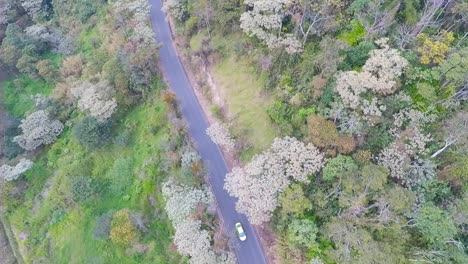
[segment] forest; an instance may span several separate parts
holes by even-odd
[[[281,264],[468,263],[468,0],[164,0],[163,7],[173,28],[175,45],[211,126],[205,132],[218,145],[231,167],[224,179],[224,190],[236,200],[235,208],[254,226],[268,263]],[[231,230],[225,230],[211,188],[206,163],[198,153],[175,95],[167,84],[159,65],[161,44],[156,42],[150,18],[150,2],[143,0],[0,0],[0,262],[12,263],[236,263],[239,241]]]

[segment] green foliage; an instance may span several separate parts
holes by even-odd
[[[300,184],[292,184],[281,194],[279,198],[281,209],[281,213],[283,216],[292,215],[297,216],[301,216],[308,210],[312,210],[312,204],[310,200],[306,197],[302,188]]]
[[[316,242],[317,234],[319,230],[316,224],[312,220],[306,219],[300,219],[302,220],[294,219],[288,227],[287,234],[288,241],[292,244],[297,247],[314,247]]]
[[[377,153],[381,150],[387,146],[393,141],[393,137],[391,135],[389,131],[390,128],[388,124],[384,123],[371,127],[368,132],[367,142],[365,146],[367,149],[371,150],[372,153]]]
[[[288,134],[292,132],[292,127],[290,123],[292,112],[288,104],[281,101],[277,100],[267,109],[267,112],[274,123],[278,125],[283,133]]]
[[[322,178],[327,181],[330,181],[336,179],[334,178],[339,178],[346,174],[352,173],[356,171],[358,167],[352,158],[348,156],[338,155],[338,156],[329,160],[324,168],[322,172]]]
[[[418,9],[420,5],[420,1],[416,0],[406,0],[402,1],[402,3],[403,7],[402,8],[402,14],[405,22],[409,24],[414,24],[419,21],[418,20]]]
[[[4,83],[3,97],[3,101],[4,105],[6,111],[10,113],[16,117],[20,118],[24,117],[27,112],[33,110],[34,106],[34,102],[31,96],[38,94],[49,95],[52,89],[52,86],[42,81],[38,81],[30,78],[25,75],[21,75],[16,79],[12,81],[8,81]]]
[[[424,240],[428,242],[431,245],[438,248],[444,246],[448,240],[454,237],[457,232],[457,230],[452,220],[446,212],[439,208],[433,205],[429,204],[425,204],[420,208],[415,217],[416,228],[421,234]]]
[[[97,148],[101,147],[110,141],[112,133],[112,122],[108,121],[100,122],[96,118],[92,117],[86,117],[75,125],[73,132],[74,137],[76,138],[79,143],[91,149]]]
[[[358,44],[366,35],[366,31],[363,25],[361,25],[359,21],[354,19],[348,24],[348,28],[346,30],[342,31],[338,37],[338,39],[345,41],[351,45],[354,46]]]
[[[3,155],[8,159],[12,159],[19,155],[25,151],[17,143],[13,141],[13,138],[22,133],[18,126],[20,123],[18,119],[12,118],[8,118],[8,116],[2,117],[2,122],[4,126],[4,135],[3,139],[0,143],[0,156]]]
[[[372,50],[376,48],[374,44],[370,42],[360,42],[359,45],[351,47],[345,52],[345,58],[343,62],[339,67],[340,70],[345,71],[355,70],[356,69],[362,67],[370,56],[369,53]]]
[[[94,186],[93,181],[90,177],[84,176],[76,176],[71,178],[70,188],[71,190],[73,200],[77,202],[82,203],[89,201],[89,199],[91,199],[94,194],[95,190],[94,191],[95,184]]]

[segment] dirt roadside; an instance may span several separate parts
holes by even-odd
[[[202,87],[199,82],[200,79],[195,77],[195,74],[192,69],[190,59],[184,54],[183,40],[175,34],[173,17],[169,17],[169,24],[173,33],[174,41],[178,55],[183,65],[185,71],[192,85],[195,94],[200,104],[209,124],[213,124],[219,120],[213,113],[211,109],[214,105],[228,114],[228,110],[224,102],[224,96],[221,90],[217,86],[215,81],[213,78],[209,67],[203,67],[199,69],[199,72],[203,74],[203,78],[207,87]],[[225,149],[221,148],[222,153],[225,159],[229,169],[231,169],[236,166],[240,166],[240,162],[238,158],[235,154],[226,151]],[[208,88],[211,95],[209,99],[205,93],[208,92],[202,88]]]

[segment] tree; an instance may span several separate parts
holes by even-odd
[[[348,156],[338,155],[338,156],[329,160],[323,170],[322,175],[323,179],[327,181],[330,181],[341,177],[345,174],[351,174],[357,171],[358,167],[357,165],[352,158]]]
[[[151,86],[152,82],[157,74],[158,64],[158,48],[155,41],[154,34],[149,22],[149,2],[142,0],[112,0],[111,4],[113,8],[113,14],[115,17],[115,27],[123,30],[129,34],[126,37],[127,42],[124,49],[118,54],[118,58],[130,79],[130,88],[134,91],[144,95]]]
[[[453,222],[453,221],[448,214],[436,206],[429,204],[424,204],[419,210],[415,216],[416,229],[420,232],[424,239],[431,245],[437,247],[443,247],[448,240],[453,238],[457,232],[457,230]]]
[[[453,98],[460,100],[464,100],[468,99],[468,77],[465,73],[465,69],[468,68],[468,47],[464,47],[450,54],[447,59],[443,61],[440,65],[432,70],[432,76],[441,83],[441,86],[446,89],[454,88],[455,92]]]
[[[48,60],[42,60],[37,62],[36,64],[36,68],[38,72],[39,76],[40,76],[45,79],[45,80],[50,82],[56,80],[58,76],[58,71],[53,64],[51,60],[47,59]]]
[[[176,226],[181,222],[189,217],[190,214],[197,206],[199,204],[209,205],[213,202],[213,198],[211,193],[207,187],[200,189],[176,183],[175,181],[171,179],[164,183],[162,188],[162,192],[164,197],[166,201],[165,209],[174,226]]]
[[[385,1],[381,0],[365,0],[361,1],[353,1],[348,10],[348,12],[354,13],[355,16],[363,26],[364,26],[369,37],[379,34],[384,34],[390,27],[395,21],[394,17],[399,10],[401,1],[392,1],[389,3]]]
[[[456,144],[462,147],[468,144],[468,112],[459,112],[453,117],[445,122],[445,124],[442,128],[443,132],[445,135],[444,146],[431,155],[432,159],[436,157],[446,150],[449,147],[454,144]]]
[[[302,44],[296,39],[292,33],[282,33],[282,22],[286,15],[286,11],[289,0],[247,0],[243,3],[250,7],[248,11],[244,12],[241,16],[240,20],[241,24],[240,26],[243,31],[250,36],[254,36],[266,43],[266,45],[271,49],[284,47],[288,53],[295,53],[301,51]]]
[[[31,18],[35,19],[39,19],[48,15],[48,11],[46,6],[43,0],[21,0],[21,4],[22,6],[27,12]]]
[[[53,143],[61,133],[63,129],[63,125],[60,121],[56,120],[52,120],[47,112],[43,110],[38,111],[34,112],[21,121],[20,127],[23,134],[15,137],[13,140],[15,142],[21,147],[26,150],[33,150],[42,145],[45,145]]]
[[[112,122],[99,122],[96,118],[92,117],[86,117],[74,126],[73,133],[74,137],[78,140],[79,143],[87,147],[91,148],[95,148],[100,147],[107,143],[110,140],[112,132],[111,130],[112,126]]]
[[[398,179],[404,184],[409,186],[413,183],[418,182],[422,179],[416,180],[411,174],[413,169],[420,166],[415,163],[421,155],[428,154],[427,144],[433,140],[431,135],[424,133],[420,127],[431,118],[426,116],[422,113],[414,110],[408,111],[406,109],[394,115],[394,126],[391,131],[395,138],[395,141],[381,151],[376,160],[382,165],[389,169],[391,176]],[[429,163],[423,161],[424,166],[428,169],[431,167]]]
[[[210,232],[202,229],[202,222],[199,220],[194,220],[190,215],[201,205],[210,205],[213,201],[212,195],[207,186],[200,189],[177,183],[174,179],[170,179],[163,184],[162,191],[164,198],[166,201],[165,209],[176,231],[174,237],[174,242],[180,254],[191,257],[190,262],[195,264],[202,263],[210,264],[219,263],[234,264],[235,258],[232,254],[218,253],[214,252],[211,243],[211,237]]]
[[[163,11],[172,15],[177,19],[181,21],[183,21],[187,18],[188,12],[188,6],[187,8],[188,2],[185,0],[168,0],[163,3]]]
[[[10,166],[6,164],[1,166],[0,169],[0,179],[3,179],[7,181],[10,181],[18,179],[22,174],[28,170],[33,166],[33,162],[29,160],[23,158],[14,166]]]
[[[335,149],[342,154],[347,154],[351,152],[355,149],[356,145],[355,141],[353,136],[347,136],[339,135],[336,125],[332,121],[328,120],[323,117],[319,115],[311,115],[307,117],[307,122],[309,134],[309,140],[315,145],[322,148],[333,150],[333,157],[335,154]],[[342,115],[340,118],[345,119]]]
[[[319,171],[324,163],[324,156],[311,144],[306,145],[294,138],[288,137],[283,138],[276,138],[272,144],[271,148],[256,156],[243,168],[235,167],[231,172],[226,175],[225,183],[224,187],[230,195],[238,198],[236,205],[237,211],[246,214],[252,224],[259,224],[269,220],[274,210],[278,205],[278,197],[289,185],[292,181],[305,182],[309,181],[308,176]]]
[[[313,65],[318,68],[323,76],[327,77],[331,76],[336,73],[338,67],[343,61],[345,57],[342,50],[346,50],[348,47],[347,43],[340,40],[337,40],[327,36],[323,38],[320,42],[320,52],[314,57],[313,61]]]
[[[231,136],[226,126],[218,122],[214,122],[211,126],[207,128],[206,132],[207,134],[215,144],[226,147],[226,149],[231,150],[233,150],[235,143],[234,139]]]
[[[177,247],[178,252],[186,256],[190,256],[190,263],[195,264],[213,264],[217,263],[224,264],[232,264],[236,263],[236,259],[232,253],[224,253],[218,254],[213,251],[209,232],[201,229],[201,222],[187,219],[177,225],[174,237],[174,242]]]
[[[83,111],[89,111],[90,115],[96,118],[97,120],[102,121],[109,119],[114,112],[117,106],[117,103],[115,97],[115,92],[114,88],[110,85],[108,81],[104,80],[100,80],[100,81],[96,83],[92,83],[85,81],[78,83],[71,91],[72,95],[78,100],[78,108]]]
[[[127,246],[137,238],[137,231],[133,224],[131,220],[130,211],[127,209],[123,209],[113,214],[111,225],[110,234],[110,238],[113,243],[117,244],[121,244]]]
[[[430,38],[424,33],[419,34],[417,38],[420,45],[418,48],[418,51],[421,55],[421,63],[426,64],[435,63],[433,64],[438,64],[442,63],[445,59],[446,55],[450,49],[450,44],[455,40],[454,36],[452,32],[442,31],[440,36],[435,39]]]
[[[300,184],[292,184],[281,194],[279,198],[281,209],[281,215],[286,216],[290,214],[295,216],[299,216],[299,217],[303,215],[305,211],[312,209],[312,204],[310,200],[304,195],[304,192]]]
[[[400,56],[399,52],[395,49],[391,49],[387,43],[388,39],[383,38],[375,42],[382,48],[370,51],[370,56],[362,68],[361,72],[352,71],[342,72],[337,75],[336,86],[336,91],[341,98],[345,106],[355,110],[361,110],[367,116],[371,115],[376,116],[381,116],[381,112],[386,109],[376,97],[363,99],[361,95],[369,91],[377,95],[388,95],[394,93],[397,87],[396,78],[401,76],[404,70],[408,65],[407,60]]]
[[[75,56],[70,56],[64,59],[62,63],[61,70],[61,74],[63,78],[74,77],[78,78],[81,76],[83,68],[83,62],[80,56],[78,55],[73,55]]]
[[[315,243],[316,237],[317,239],[317,234],[319,230],[317,226],[313,221],[306,219],[300,219],[302,220],[294,219],[288,227],[288,234],[287,232],[288,241],[297,247],[312,247]]]

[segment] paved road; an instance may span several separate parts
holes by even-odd
[[[243,214],[239,214],[235,209],[235,199],[229,195],[223,188],[225,175],[228,171],[225,161],[217,145],[212,142],[205,132],[208,125],[200,105],[192,89],[191,85],[180,61],[177,56],[168,23],[165,19],[165,14],[161,11],[162,5],[161,0],[149,0],[151,7],[151,18],[157,41],[162,44],[160,51],[160,61],[166,77],[172,89],[175,93],[183,115],[189,124],[189,131],[202,158],[209,172],[209,177],[213,192],[217,201],[225,226],[228,231],[233,231],[235,222],[241,222],[245,230],[247,240],[243,242],[239,242],[239,246],[236,253],[239,264],[261,264],[266,263],[259,241],[252,227]]]

